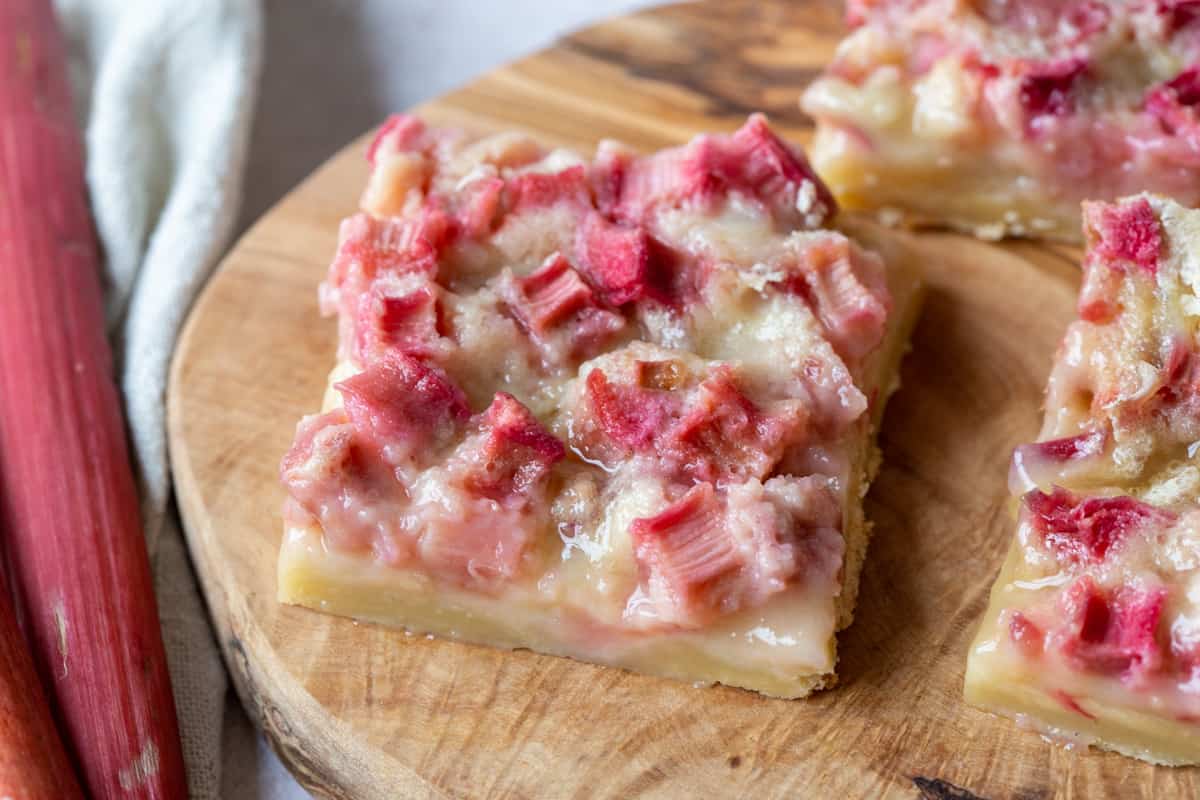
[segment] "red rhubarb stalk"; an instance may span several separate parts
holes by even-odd
[[[81,146],[67,80],[65,46],[49,0],[3,0],[0,4],[0,526],[23,627],[66,745],[92,798],[184,798],[186,789],[176,718],[124,426],[105,333],[98,251],[85,194]]]
[[[50,714],[49,708],[16,620],[7,589],[0,575],[0,797],[27,800],[82,800],[81,792]]]

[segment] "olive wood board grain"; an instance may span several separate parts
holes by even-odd
[[[926,263],[929,296],[880,435],[885,464],[866,502],[875,526],[854,624],[840,636],[839,686],[802,701],[771,700],[727,687],[699,688],[559,658],[431,640],[276,603],[275,563],[281,530],[278,466],[299,417],[316,409],[334,356],[335,322],[319,317],[315,290],[334,251],[338,222],[354,211],[367,174],[364,137],[338,154],[259,221],[229,254],[193,310],[176,355],[169,394],[171,459],[188,541],[227,664],[242,700],[297,778],[317,796],[337,798],[477,797],[482,798],[635,797],[1095,799],[1197,797],[1197,770],[1158,768],[1108,753],[1064,749],[961,702],[966,651],[1012,532],[1004,478],[1011,448],[1036,433],[1045,378],[1059,338],[1074,313],[1079,254],[1069,248],[1025,242],[990,244],[943,232],[915,236]],[[415,110],[433,123],[486,131],[517,129],[588,152],[605,136],[647,149],[679,144],[700,131],[733,131],[751,111],[763,110],[792,141],[807,143],[812,125],[798,110],[797,96],[828,59],[842,34],[840,2],[712,0],[662,8],[599,24]]]

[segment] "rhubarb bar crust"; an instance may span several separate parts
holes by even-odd
[[[1200,3],[1190,0],[852,0],[847,5],[851,30],[824,74],[806,92],[801,105],[819,122],[812,155],[817,169],[846,208],[874,210],[913,222],[945,224],[988,238],[1019,234],[1078,241],[1080,201],[1087,199],[1109,200],[1143,191],[1162,193],[1190,206],[1200,202]]]
[[[1018,511],[1016,535],[966,666],[967,701],[1015,718],[1027,726],[1068,742],[1093,744],[1161,764],[1200,764],[1200,380],[1197,332],[1200,319],[1200,213],[1161,197],[1138,195],[1113,204],[1091,203],[1083,209],[1088,246],[1076,320],[1067,330],[1048,383],[1045,420],[1039,441],[1015,449],[1009,483]]]
[[[694,682],[720,682],[785,697],[802,696],[833,681],[836,631],[850,622],[869,529],[860,502],[879,460],[872,438],[915,317],[919,286],[912,257],[875,230],[889,261],[830,226],[836,205],[804,159],[756,116],[733,135],[700,137],[686,146],[644,157],[606,141],[591,161],[511,133],[477,139],[402,116],[389,120],[370,150],[372,172],[359,215],[343,223],[337,255],[319,292],[325,313],[337,315],[341,342],[321,414],[304,418],[280,470],[288,496],[279,565],[279,600],[327,612],[493,646],[532,649]]]

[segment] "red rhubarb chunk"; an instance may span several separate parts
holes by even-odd
[[[1032,525],[1042,535],[1047,547],[1060,559],[1071,563],[1082,564],[1103,562],[1112,548],[1117,547],[1129,536],[1145,533],[1148,529],[1172,524],[1176,515],[1127,496],[1107,497],[1080,497],[1060,487],[1055,487],[1050,495],[1035,489],[1021,498]]]
[[[290,507],[284,511],[290,522],[303,525],[314,519],[324,528],[326,540],[336,549],[355,552],[371,549],[383,538],[373,520],[360,514],[381,491],[386,492],[395,479],[390,470],[363,448],[355,429],[341,408],[323,414],[307,417],[298,425],[293,445],[283,459],[280,470],[281,481],[293,501],[303,511],[300,517]],[[382,548],[394,552],[401,559],[400,548]]]
[[[588,375],[586,383],[588,397],[599,428],[608,439],[633,452],[643,451],[652,446],[655,439],[667,429],[679,413],[680,399],[675,393],[628,385],[612,383],[600,369],[593,369]]]
[[[742,570],[743,564],[737,544],[727,531],[722,506],[710,484],[704,483],[694,487],[683,497],[656,516],[635,520],[630,528],[634,551],[644,582],[652,595],[663,600],[664,609],[673,609],[676,623],[701,618],[720,606],[723,587]]]
[[[644,230],[639,227],[628,227],[610,222],[597,212],[590,212],[579,227],[575,243],[577,261],[606,303],[616,307],[654,293],[650,282],[651,272],[650,241]]]
[[[1060,649],[1074,668],[1109,675],[1118,675],[1124,680],[1135,683],[1160,668],[1163,662],[1163,652],[1156,635],[1166,596],[1164,588],[1146,589],[1124,586],[1114,592],[1107,592],[1096,585],[1090,576],[1083,576],[1071,585],[1062,597],[1062,609],[1069,622],[1054,635]]]
[[[798,193],[806,182],[812,186],[811,209],[801,211],[813,215],[816,225],[822,224],[835,210],[836,204],[831,193],[819,179],[804,158],[774,134],[761,114],[754,114],[731,138],[731,146],[726,156],[726,164],[722,165],[725,179],[734,188],[757,198],[770,207],[790,213],[797,208]]]
[[[1030,117],[1045,115],[1060,115],[1072,112],[1075,105],[1074,90],[1077,84],[1088,72],[1087,63],[1082,59],[1066,59],[1058,61],[1034,64],[1021,79],[1019,87],[1019,100]]]
[[[393,348],[410,355],[427,357],[433,354],[440,339],[438,298],[435,287],[427,285],[406,292],[394,290],[383,283],[376,283],[369,292],[359,297],[359,310],[356,321],[357,329],[356,343],[361,362],[366,362],[369,355],[382,349]]]
[[[400,218],[379,219],[366,214],[359,214],[346,220],[342,225],[338,250],[330,269],[328,284],[336,289],[355,277],[365,285],[379,275],[418,273],[434,276],[438,268],[438,256],[452,229],[452,221],[445,214],[429,206],[416,218]]]
[[[1200,19],[1200,0],[1158,0],[1157,5],[1158,13],[1166,19],[1166,29],[1168,34],[1173,33],[1186,26]]]
[[[735,476],[743,478],[764,478],[779,459],[788,433],[800,421],[764,414],[739,390],[728,367],[722,367],[700,385],[694,400],[670,432],[664,447],[664,456],[681,474],[698,481],[719,482]]]
[[[1076,471],[1087,467],[1088,463],[1104,455],[1108,439],[1107,429],[1098,429],[1069,437],[1019,446],[1014,451],[1009,474],[1009,489],[1015,494],[1065,481]]]
[[[1158,120],[1164,131],[1168,134],[1180,137],[1195,147],[1200,140],[1200,117],[1197,106],[1200,106],[1200,67],[1192,66],[1183,71],[1173,79],[1155,87],[1146,96],[1145,107],[1148,113]]]
[[[559,254],[555,254],[536,270],[517,282],[519,301],[514,311],[529,330],[539,333],[554,327],[583,309],[597,306],[592,289],[584,282],[566,259]]]
[[[398,466],[428,454],[430,448],[443,444],[455,434],[470,415],[465,395],[441,370],[407,354],[392,351],[373,363],[365,370],[334,385],[343,396],[347,414],[360,436],[375,447],[389,464]]]
[[[882,264],[872,255],[853,252],[845,239],[833,239],[828,246],[810,248],[804,254],[804,258],[795,268],[797,273],[788,282],[789,289],[803,297],[821,322],[830,341],[840,356],[852,362],[872,352],[882,342],[891,303]]]
[[[461,235],[469,239],[476,240],[486,237],[496,225],[504,183],[499,177],[473,181],[463,192],[454,220]]]
[[[387,119],[376,135],[368,149],[367,158],[371,165],[375,167],[377,155],[382,148],[386,147],[395,152],[399,152],[420,149],[426,134],[426,128],[423,122],[417,117],[401,114],[394,114]]]
[[[510,506],[524,502],[534,488],[544,481],[554,464],[565,457],[565,446],[545,428],[522,403],[508,393],[497,393],[480,420],[480,437],[477,451],[467,458],[472,466],[465,480],[468,489],[479,495]]]
[[[1163,235],[1161,225],[1147,199],[1143,197],[1115,204],[1097,203],[1084,203],[1085,225],[1090,234],[1091,255],[1108,263],[1110,267],[1120,270],[1127,264],[1135,265],[1152,275],[1156,272],[1158,261],[1163,251]]]
[[[507,208],[511,211],[542,208],[563,203],[580,208],[590,208],[592,203],[589,186],[584,166],[573,166],[556,173],[527,172],[519,174],[508,181],[506,203]]]
[[[756,113],[732,136],[701,136],[682,148],[664,151],[648,158],[602,164],[603,179],[597,195],[601,210],[620,219],[633,222],[644,222],[655,208],[689,205],[710,211],[730,193],[735,193],[764,207],[778,219],[797,226],[812,227],[822,224],[837,211],[834,199],[803,157],[772,133],[764,118]]]

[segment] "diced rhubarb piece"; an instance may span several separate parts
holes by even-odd
[[[524,405],[511,395],[502,392],[496,394],[491,404],[480,419],[478,445],[467,458],[473,466],[465,478],[468,490],[508,506],[525,504],[536,487],[543,483],[553,466],[565,457],[565,446],[544,427]]]
[[[1089,241],[1089,259],[1100,259],[1114,269],[1123,270],[1126,265],[1135,265],[1151,275],[1155,273],[1164,246],[1162,227],[1147,199],[1141,197],[1113,204],[1089,202],[1083,204],[1084,219]]]
[[[395,114],[390,116],[381,127],[368,148],[367,159],[372,166],[376,165],[377,156],[383,151],[399,152],[421,148],[427,131],[425,125],[419,118],[404,114]]]
[[[775,136],[762,115],[756,114],[737,132],[728,137],[700,136],[684,147],[665,151],[648,158],[619,162],[619,170],[608,164],[605,184],[619,184],[619,192],[598,191],[601,210],[620,219],[632,222],[644,222],[655,208],[691,205],[710,212],[714,203],[734,193],[759,204],[781,221],[798,226],[813,228],[825,223],[836,211],[836,204],[830,192],[815,174],[803,156]]]
[[[679,473],[698,481],[718,482],[733,478],[764,478],[778,461],[785,443],[796,427],[804,425],[799,407],[790,418],[763,413],[738,387],[728,366],[721,366],[699,386],[695,398],[684,414],[663,439],[663,456]]]
[[[552,364],[561,364],[593,356],[627,325],[624,316],[600,306],[592,289],[560,254],[554,253],[542,266],[526,277],[502,285],[501,292],[517,318],[543,352],[544,357]]]
[[[544,488],[554,465],[565,457],[565,445],[548,432],[524,405],[507,393],[497,393],[488,409],[472,421],[473,432],[458,446],[442,468],[447,488],[438,490],[437,498],[420,512],[425,524],[419,540],[419,554],[424,564],[439,574],[478,587],[485,587],[513,577],[520,571],[522,561],[539,530],[544,510]]]
[[[1074,110],[1076,101],[1074,90],[1078,82],[1088,74],[1087,62],[1079,57],[1046,63],[1031,64],[1025,74],[1021,77],[1018,92],[1020,103],[1030,117],[1067,114]]]
[[[1106,429],[1095,429],[1070,437],[1022,445],[1015,448],[1010,466],[1009,487],[1013,494],[1019,495],[1040,487],[1048,488],[1057,482],[1064,482],[1073,475],[1093,464],[1105,454],[1109,437]]]
[[[360,296],[356,324],[357,328],[356,343],[360,362],[365,363],[371,354],[390,348],[418,357],[430,357],[436,352],[438,343],[442,338],[439,332],[439,309],[437,289],[429,283],[407,290],[381,281],[375,283],[370,291]]]
[[[455,217],[459,232],[463,237],[473,240],[482,239],[494,230],[501,210],[501,199],[505,183],[498,176],[474,181],[463,190]]]
[[[825,438],[835,437],[857,422],[869,408],[868,399],[858,388],[845,364],[831,353],[828,358],[815,354],[805,359],[797,376],[799,380],[804,406],[810,411],[810,421]]]
[[[429,455],[430,449],[444,444],[458,432],[470,414],[465,395],[441,370],[409,355],[393,351],[372,362],[367,369],[334,385],[343,396],[347,415],[363,441],[375,447],[387,463],[397,467]]]
[[[640,299],[653,293],[651,282],[651,250],[648,235],[639,227],[628,227],[610,222],[599,213],[591,212],[585,217],[578,230],[575,243],[577,262],[608,305],[617,306]]]
[[[280,469],[281,482],[292,500],[303,512],[298,516],[290,509],[285,512],[295,524],[304,524],[310,517],[322,526],[326,542],[335,550],[346,552],[362,552],[371,550],[391,564],[403,563],[411,554],[411,548],[403,534],[389,529],[386,508],[380,508],[378,498],[385,495],[390,487],[398,489],[395,475],[378,457],[363,448],[359,436],[343,409],[335,409],[324,414],[305,417],[298,426],[293,445],[283,459]]]
[[[1200,18],[1200,0],[1158,0],[1157,5],[1158,13],[1166,19],[1166,29],[1168,34],[1173,33],[1186,26],[1191,24]]]
[[[520,510],[497,507],[494,502],[463,491],[455,501],[462,503],[453,516],[433,512],[420,536],[418,553],[423,564],[437,574],[475,589],[489,590],[518,575],[534,537],[533,522],[528,514]]]
[[[785,216],[797,210],[803,215],[806,227],[814,228],[822,225],[835,213],[836,204],[831,193],[820,180],[802,155],[778,138],[770,129],[763,114],[754,114],[732,137],[723,176],[733,190],[744,192]]]
[[[515,312],[527,329],[537,333],[545,332],[583,309],[596,306],[594,293],[562,255],[556,253],[535,271],[517,281],[518,302],[514,307]]]
[[[415,218],[381,219],[365,214],[358,214],[344,221],[340,229],[338,250],[321,291],[323,310],[331,314],[337,307],[338,292],[346,285],[353,294],[362,293],[377,276],[388,273],[396,275],[415,273],[436,276],[438,269],[438,255],[452,228],[452,220],[439,210],[429,207]]]
[[[566,204],[580,209],[591,208],[592,203],[589,185],[584,167],[576,165],[555,173],[530,172],[520,173],[509,180],[506,187],[506,206],[510,211],[517,212],[527,209],[537,209],[559,204]]]
[[[694,487],[683,497],[656,516],[634,520],[631,529],[634,550],[648,594],[657,600],[660,613],[670,613],[669,621],[677,624],[696,623],[719,610],[723,600],[722,591],[741,571],[743,563],[737,544],[726,528],[723,507],[711,484],[703,483]]]
[[[1168,525],[1175,521],[1175,515],[1127,496],[1107,497],[1082,497],[1056,486],[1050,494],[1037,490],[1029,491],[1021,500],[1035,531],[1042,535],[1047,546],[1060,560],[1076,564],[1102,563],[1113,548],[1119,547],[1126,538],[1151,528]]]
[[[630,530],[641,584],[626,613],[643,614],[642,601],[650,602],[649,618],[658,623],[688,628],[700,626],[715,616],[759,605],[797,579],[832,585],[842,570],[844,543],[840,533],[841,505],[828,480],[811,476],[803,478],[776,477],[765,485],[755,480],[732,484],[719,491],[709,482],[697,483],[683,496],[655,516],[634,520]]]
[[[789,289],[804,298],[821,322],[829,340],[839,355],[851,362],[856,361],[873,351],[883,339],[891,303],[882,261],[873,254],[860,251],[843,237],[830,237],[821,245],[806,248],[792,269],[794,273],[788,282]]]
[[[631,452],[639,452],[651,447],[656,438],[668,428],[680,412],[681,398],[673,392],[661,391],[611,382],[600,368],[590,371],[586,380],[587,396],[600,430],[606,437]]]
[[[1184,70],[1174,78],[1151,89],[1146,95],[1145,106],[1147,112],[1157,120],[1166,134],[1188,144],[1192,151],[1200,149],[1200,67],[1194,66]]]
[[[1131,586],[1123,586],[1114,592],[1108,592],[1097,586],[1090,576],[1083,576],[1075,581],[1062,596],[1062,610],[1067,619],[1066,625],[1051,634],[1056,647],[1074,668],[1119,677],[1126,682],[1138,683],[1163,665],[1163,648],[1158,639],[1158,627],[1166,597],[1166,590],[1162,588],[1143,589]]]

